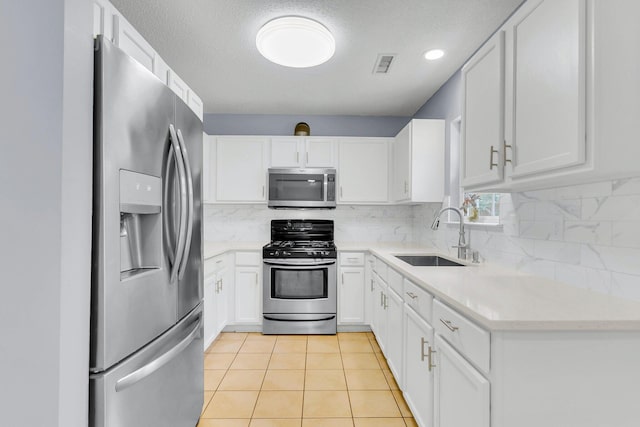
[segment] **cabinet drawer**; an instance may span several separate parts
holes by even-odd
[[[427,322],[430,324],[432,323],[432,312],[433,296],[412,282],[404,278],[404,291],[403,298],[406,304],[410,306],[415,311]]]
[[[433,325],[436,331],[443,337],[464,356],[486,373],[489,373],[490,363],[490,333],[476,325],[457,312],[446,306],[436,299],[433,303]]]
[[[262,258],[260,252],[236,252],[235,257],[235,261],[236,265],[249,266],[260,266],[262,262]]]
[[[205,260],[204,269],[204,275],[205,279],[215,275],[219,271],[225,267],[226,267],[226,255],[222,255],[216,257]]]
[[[387,264],[383,262],[383,261],[376,257],[375,259],[374,266],[374,270],[382,280],[386,283],[387,283],[387,278],[388,268]]]
[[[339,256],[340,265],[347,266],[360,266],[364,265],[364,261],[365,255],[361,252],[341,252]]]
[[[392,268],[388,268],[387,273],[387,282],[390,287],[399,295],[403,295],[403,276]]]

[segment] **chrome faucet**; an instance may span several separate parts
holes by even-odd
[[[445,212],[449,210],[457,213],[459,217],[459,235],[458,246],[452,246],[458,248],[458,259],[466,259],[467,251],[469,249],[469,245],[466,243],[464,225],[463,215],[459,209],[452,207],[445,207],[439,211],[439,212],[435,217],[431,227],[432,230],[436,230],[439,228],[440,220],[440,216]]]

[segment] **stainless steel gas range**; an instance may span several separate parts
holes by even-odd
[[[263,248],[264,275],[263,286],[263,334],[335,334],[337,325],[336,313],[337,301],[337,293],[336,248],[334,242],[334,225],[332,220],[271,220],[271,242]]]

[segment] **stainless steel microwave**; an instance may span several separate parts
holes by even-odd
[[[268,207],[273,208],[336,208],[336,195],[335,186],[336,170],[331,168],[269,168],[268,173]]]

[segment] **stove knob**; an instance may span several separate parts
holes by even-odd
[[[280,255],[280,251],[277,250],[273,252],[272,255],[277,257],[278,256]]]
[[[282,253],[280,253],[284,256],[288,256],[292,254],[291,253],[287,251],[282,251]]]

